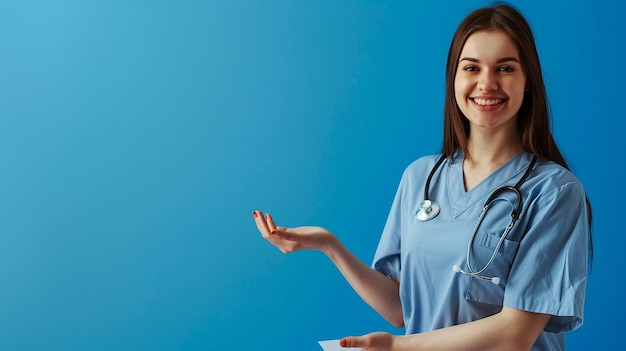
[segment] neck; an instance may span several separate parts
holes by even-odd
[[[487,137],[478,133],[472,131],[468,141],[469,155],[465,155],[463,166],[465,189],[468,191],[523,150],[520,138],[517,134],[505,133],[496,135],[492,134]]]
[[[511,133],[503,133],[486,135],[478,131],[472,130],[469,136],[468,145],[469,155],[466,155],[466,162],[469,162],[469,165],[494,169],[499,167],[520,153],[523,149],[520,138],[516,131]]]

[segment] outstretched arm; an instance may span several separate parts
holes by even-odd
[[[264,214],[260,211],[254,211],[253,215],[257,226],[263,237],[284,253],[288,253],[306,249],[317,250],[329,257],[348,282],[363,300],[393,325],[397,327],[403,327],[403,320],[401,304],[399,296],[399,287],[397,282],[372,269],[357,258],[329,231],[320,227],[301,227],[293,228],[277,227],[271,215]]]
[[[364,351],[395,351],[446,350],[481,351],[490,350],[507,351],[530,350],[532,346],[544,328],[551,315],[534,313],[504,307],[499,313],[479,320],[429,332],[405,336],[395,336],[382,332],[373,333],[358,337],[346,337],[340,340],[341,347],[360,347]]]

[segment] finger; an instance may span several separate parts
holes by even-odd
[[[272,215],[268,213],[266,213],[266,216],[268,228],[270,232],[270,233],[276,230],[277,228],[275,224]]]
[[[258,210],[253,211],[253,216],[258,229],[261,233],[263,237],[267,239],[269,238],[270,230],[264,216],[262,212]]]
[[[344,348],[361,347],[363,347],[362,342],[361,342],[359,337],[355,337],[351,336],[350,337],[346,337],[342,338],[339,342],[340,346]]]

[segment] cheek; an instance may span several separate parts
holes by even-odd
[[[508,90],[510,95],[509,97],[517,102],[521,105],[522,100],[523,101],[525,93],[525,84],[514,84],[510,86]]]
[[[454,86],[454,93],[457,104],[462,105],[465,100],[466,90],[466,88],[462,81],[463,80],[455,79]]]
[[[517,98],[523,98],[525,92],[528,85],[528,80],[522,75],[515,76],[509,77],[503,83],[506,87],[506,89],[509,93],[509,95],[513,95]]]

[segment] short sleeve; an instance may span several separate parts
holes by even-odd
[[[399,281],[400,280],[401,260],[400,256],[401,250],[402,214],[402,204],[403,192],[406,174],[403,174],[401,181],[395,196],[382,234],[372,264],[372,268],[382,273]]]
[[[531,219],[527,226],[528,230],[521,242],[505,288],[504,306],[532,312],[551,314],[552,316],[544,331],[557,333],[573,330],[582,325],[588,267],[588,244],[589,226],[585,194],[581,184],[577,182],[570,182],[536,198],[524,215]]]

